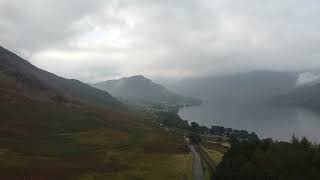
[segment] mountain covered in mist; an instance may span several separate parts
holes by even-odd
[[[286,106],[298,106],[307,108],[319,111],[320,109],[320,77],[319,72],[315,71],[311,72],[308,72],[298,73],[297,78],[295,86],[290,91],[275,95],[273,98],[273,102],[276,104]]]
[[[193,98],[188,97],[179,95],[169,90],[163,86],[152,81],[148,79],[141,75],[136,75],[138,76],[126,77],[115,80],[110,80],[103,82],[93,84],[94,87],[110,92],[113,96],[118,97],[124,100],[132,101],[136,101],[148,103],[166,103],[183,105],[184,104],[197,104],[201,103],[200,100]]]
[[[280,94],[286,93],[292,90],[295,86],[297,77],[295,73],[288,73],[268,71],[254,71],[252,72],[235,74],[233,75],[218,76],[214,77],[192,78],[188,78],[176,81],[160,81],[164,84],[169,88],[181,94],[196,97],[205,100],[220,102],[238,102],[242,103],[258,101],[266,101],[270,100],[274,96]]]
[[[304,85],[298,86],[294,89],[288,93],[277,96],[274,99],[275,102],[280,104],[283,105],[288,105],[299,106],[313,109],[319,111],[320,109],[320,83],[310,83]]]
[[[0,46],[0,90],[0,94],[6,98],[8,102],[21,99],[21,97],[30,100],[42,102],[50,102],[76,104],[83,104],[83,103],[97,106],[113,108],[117,108],[122,106],[120,102],[108,93],[92,87],[77,80],[67,79],[58,76],[40,69],[34,66],[27,61],[19,57],[13,53]]]

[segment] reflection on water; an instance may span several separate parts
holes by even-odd
[[[280,140],[289,140],[293,134],[300,136],[307,136],[310,140],[319,142],[320,138],[320,115],[316,113],[301,108],[277,107],[267,104],[261,104],[247,105],[236,103],[213,103],[207,102],[200,106],[188,107],[184,108],[179,111],[179,115],[184,119],[190,121],[194,121],[206,126],[217,125],[239,129],[243,129],[255,132],[262,138],[271,137]]]

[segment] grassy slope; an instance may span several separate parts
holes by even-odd
[[[178,134],[169,134],[149,122],[135,115],[95,109],[71,107],[51,104],[41,104],[27,101],[10,103],[8,100],[0,101],[0,172],[0,179],[36,179],[64,179],[68,180],[77,179],[182,179],[190,179],[191,167],[191,157],[183,147],[183,138]]]
[[[202,136],[201,148],[202,148],[209,158],[213,166],[215,167],[221,162],[223,157],[226,152],[230,147],[229,143],[226,141],[227,140],[222,138],[211,136],[212,137],[206,136]],[[205,179],[211,179],[211,174],[214,173],[209,166],[211,166],[207,163],[209,162],[203,161],[203,167],[204,171]]]

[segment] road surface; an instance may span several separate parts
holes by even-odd
[[[201,160],[200,156],[193,145],[188,145],[192,153],[193,159],[193,179],[196,180],[204,180],[204,178],[201,164]]]

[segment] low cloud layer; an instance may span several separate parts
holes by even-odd
[[[313,73],[309,72],[307,72],[299,74],[296,82],[296,86],[313,85],[315,83],[319,83],[320,79],[320,74]]]
[[[320,2],[315,0],[300,1],[296,0],[279,0],[260,1],[246,0],[242,1],[220,0],[179,0],[175,1],[163,0],[115,0],[111,1],[95,0],[90,1],[82,0],[31,0],[27,1],[9,0],[0,0],[0,44],[28,59],[35,65],[68,78],[75,78],[89,82],[93,82],[116,77],[140,74],[157,77],[172,77],[176,78],[225,74],[255,70],[275,70],[284,71],[316,69],[320,69],[320,20]]]

